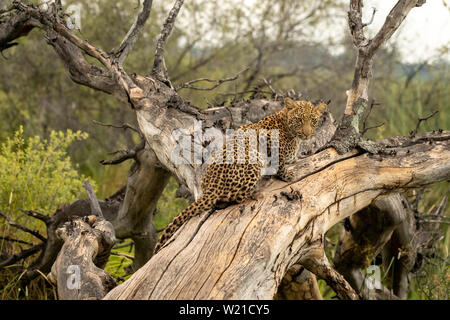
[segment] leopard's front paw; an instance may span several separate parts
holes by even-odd
[[[291,171],[287,171],[285,168],[284,170],[280,170],[279,174],[278,172],[278,177],[283,181],[288,182],[292,181],[294,178],[294,173]]]

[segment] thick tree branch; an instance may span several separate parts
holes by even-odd
[[[412,8],[419,7],[425,3],[425,0],[399,0],[390,12],[387,17],[383,25],[374,38],[370,42],[368,50],[369,55],[374,55],[378,49],[388,41],[396,30],[397,30]]]
[[[324,250],[322,246],[315,249],[311,249],[311,253],[307,254],[306,256],[301,258],[300,262],[304,267],[317,276],[326,281],[329,286],[334,290],[339,298],[343,300],[359,300],[359,296],[356,292],[341,274],[338,273],[335,269],[331,267],[324,253]]]
[[[6,214],[4,212],[0,211],[0,216],[4,218],[10,226],[23,231],[37,238],[43,242],[45,243],[48,240],[43,236],[38,232],[39,231],[29,229],[29,228],[20,224],[16,222],[12,219]]]
[[[296,263],[305,263],[302,258],[307,258],[313,254],[317,257],[326,231],[338,222],[365,207],[373,201],[394,192],[421,186],[450,178],[450,132],[425,134],[412,140],[406,137],[391,139],[391,145],[386,149],[397,152],[395,156],[387,154],[374,156],[367,153],[357,154],[337,160],[341,156],[327,149],[291,166],[297,177],[293,183],[285,183],[275,179],[267,180],[261,189],[262,200],[249,200],[240,205],[233,205],[208,216],[194,217],[183,226],[166,246],[126,282],[109,293],[105,298],[110,299],[214,299],[251,299],[272,298],[287,270]],[[283,195],[296,191],[301,192],[302,197],[287,197]],[[318,170],[316,163],[323,163]]]
[[[368,96],[369,82],[372,76],[372,70],[373,58],[379,48],[387,42],[398,28],[411,9],[414,7],[422,5],[425,1],[421,0],[399,0],[387,17],[382,27],[373,39],[369,40],[364,34],[363,28],[367,25],[362,22],[362,12],[363,0],[350,0],[350,9],[348,15],[349,26],[354,44],[357,50],[357,56],[353,81],[351,89],[347,93],[347,102],[344,115],[356,115],[355,103],[362,98],[367,104]],[[355,129],[358,130],[356,126],[358,122],[355,120]],[[364,106],[361,111],[364,111]]]
[[[60,58],[63,64],[69,72],[71,78],[74,82],[115,96],[124,102],[128,99],[121,88],[114,79],[110,72],[102,68],[93,65],[87,62],[82,50],[61,36],[55,33],[50,33],[53,35],[49,37],[49,43],[54,49]]]
[[[175,23],[176,18],[183,4],[184,0],[176,0],[174,6],[170,11],[163,25],[159,38],[157,42],[152,73],[156,78],[162,81],[168,81],[167,69],[165,65],[164,52],[167,40],[171,33]]]
[[[105,263],[115,240],[114,229],[111,223],[98,216],[89,216],[84,219],[77,218],[65,224],[57,230],[57,234],[65,242],[52,268],[48,278],[51,282],[57,284],[59,299],[64,300],[101,299],[112,288],[117,285],[114,279],[107,273],[103,270]]]
[[[128,84],[127,88],[132,86],[131,82],[126,74],[111,61],[106,53],[88,43],[89,42],[80,39],[70,30],[63,24],[60,9],[54,4],[49,5],[49,9],[45,10],[41,9],[37,6],[26,5],[16,0],[12,5],[12,11],[0,20],[0,48],[4,48],[8,46],[10,42],[22,36],[26,35],[34,28],[40,28],[46,32],[49,44],[53,46],[63,63],[70,73],[71,78],[75,82],[113,95],[122,100],[127,100],[127,96],[123,91],[122,87],[124,82]],[[104,65],[107,69],[105,70],[93,65],[89,64],[84,57],[83,52],[95,58]]]
[[[121,43],[115,54],[119,61],[120,66],[127,57],[134,45],[138,39],[147,20],[150,15],[152,6],[152,0],[144,0],[143,5],[142,11],[137,15],[136,19]]]
[[[399,0],[391,11],[382,27],[375,37],[371,40],[366,37],[363,30],[365,26],[362,20],[362,12],[363,0],[351,0],[348,16],[349,26],[353,41],[357,51],[357,55],[354,74],[351,88],[347,92],[347,100],[343,118],[329,146],[333,147],[341,153],[347,152],[354,147],[358,146],[366,150],[375,151],[370,143],[362,141],[359,125],[361,119],[368,105],[369,93],[369,84],[372,77],[372,68],[374,56],[381,46],[389,40],[392,35],[397,29],[408,13],[414,7],[422,4],[426,1],[420,0]]]

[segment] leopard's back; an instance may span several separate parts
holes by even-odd
[[[279,165],[277,175],[282,179],[287,181],[291,179],[292,175],[286,171],[285,164],[291,162],[295,159],[301,138],[306,139],[312,135],[320,117],[324,111],[323,105],[315,106],[311,103],[306,101],[293,101],[286,98],[285,106],[282,110],[255,123],[243,125],[236,130],[236,136],[223,146],[222,153],[214,156],[213,163],[209,164],[202,179],[201,185],[203,193],[201,197],[178,215],[164,231],[156,247],[156,251],[190,218],[212,209],[217,202],[241,202],[251,196],[261,178],[261,170],[263,166],[259,152],[259,134],[264,130],[267,135],[266,145],[267,155],[271,156],[270,150],[274,143],[279,151]],[[251,143],[251,134],[256,135],[256,146]]]

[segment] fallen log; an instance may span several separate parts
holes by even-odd
[[[346,282],[339,283],[340,278],[332,272],[323,254],[323,237],[326,231],[340,221],[367,206],[374,201],[392,193],[450,179],[450,132],[446,131],[442,133],[430,133],[410,138],[392,138],[383,142],[378,155],[355,150],[340,156],[332,147],[291,165],[296,174],[295,182],[287,183],[274,179],[264,181],[259,200],[249,200],[240,205],[233,205],[208,215],[193,218],[179,230],[165,247],[127,281],[108,293],[104,299],[272,299],[282,279],[289,268],[298,263],[320,277],[325,277],[342,298],[356,298]]]

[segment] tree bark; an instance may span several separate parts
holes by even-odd
[[[266,180],[262,192],[262,200],[249,200],[241,205],[234,205],[209,215],[193,218],[176,233],[173,240],[127,281],[109,292],[105,299],[271,299],[287,270],[295,263],[313,265],[308,261],[321,261],[323,257],[323,235],[333,225],[365,207],[375,200],[397,191],[421,186],[450,178],[450,132],[423,135],[410,140],[403,138],[393,138],[385,142],[387,150],[396,152],[396,156],[353,152],[345,155],[339,155],[332,149],[327,149],[293,165],[298,181],[288,184],[275,179]],[[311,269],[321,277],[323,272]]]
[[[102,217],[92,216],[88,216],[85,218],[77,218],[65,224],[57,230],[57,234],[65,242],[47,278],[57,286],[58,292],[58,298],[61,300],[101,299],[112,288],[116,286],[116,282],[108,273],[103,270],[112,247],[115,241],[114,230],[112,225]]]
[[[369,206],[348,218],[342,229],[341,235],[333,261],[336,268],[349,282],[358,293],[368,299],[375,296],[382,299],[386,299],[395,298],[396,291],[392,294],[385,288],[372,289],[368,284],[362,270],[366,269],[382,250],[391,238],[396,229],[412,214],[408,209],[407,205],[408,201],[401,194],[393,194],[382,199],[376,200]]]
[[[286,274],[281,282],[274,299],[279,300],[321,300],[323,299],[321,294],[319,288],[315,275],[310,272],[300,265],[297,264],[290,268]]]

